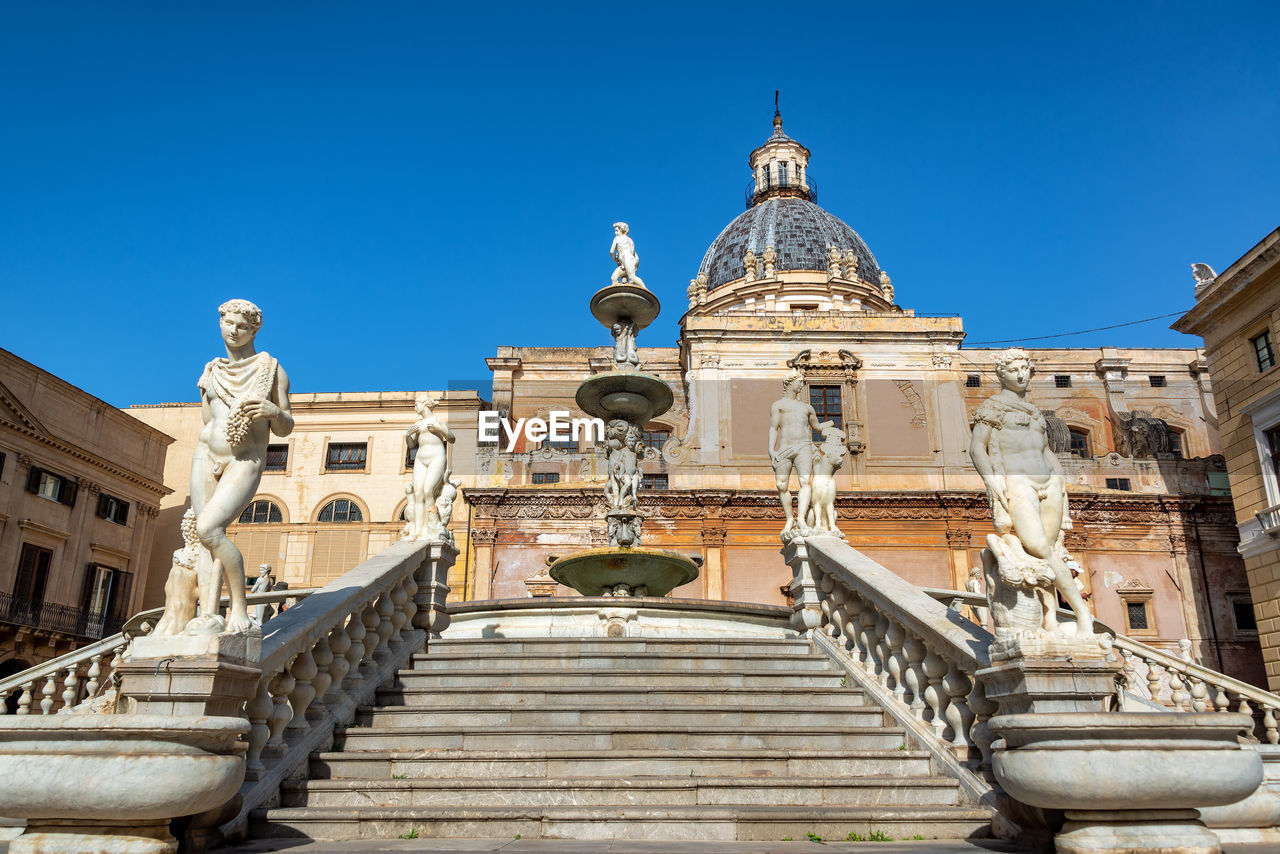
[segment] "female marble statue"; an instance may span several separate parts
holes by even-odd
[[[1028,354],[1020,348],[1011,348],[995,356],[995,367],[1002,389],[982,404],[975,414],[970,449],[972,460],[985,485],[992,510],[997,534],[1007,542],[1010,533],[1027,556],[1042,561],[1053,576],[1054,585],[1077,616],[1077,637],[1093,634],[1093,618],[1067,568],[1061,534],[1070,527],[1065,480],[1057,459],[1048,442],[1045,421],[1038,408],[1025,398],[1033,367]]]
[[[198,563],[201,614],[187,625],[187,633],[247,632],[253,624],[246,608],[244,561],[236,545],[226,537],[226,527],[240,515],[255,493],[265,466],[267,445],[271,434],[282,437],[291,434],[295,423],[290,410],[287,374],[268,353],[255,351],[254,340],[263,320],[259,307],[245,300],[234,299],[219,306],[221,332],[228,356],[209,361],[198,383],[202,397],[203,426],[191,466],[191,498],[201,550]],[[229,588],[230,606],[225,622],[218,612],[223,579]]]
[[[428,395],[421,395],[416,399],[415,408],[421,418],[406,430],[407,446],[417,448],[414,464],[412,486],[412,514],[405,514],[412,527],[412,538],[437,537],[441,535],[439,515],[435,505],[441,493],[446,477],[448,445],[456,440],[454,434],[432,414],[433,403]]]

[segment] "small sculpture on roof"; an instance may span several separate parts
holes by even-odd
[[[757,256],[749,247],[745,252],[743,258],[743,264],[745,272],[745,278],[748,282],[757,280],[759,267]]]
[[[1195,281],[1195,293],[1197,296],[1205,289],[1211,285],[1216,281],[1217,275],[1211,266],[1207,264],[1198,262],[1191,264],[1191,267]]]
[[[776,274],[777,254],[772,245],[767,245],[762,255],[763,265],[763,278],[773,278]]]
[[[880,274],[880,286],[882,297],[892,305],[895,301],[894,287],[890,277],[887,272],[882,270]]]
[[[839,249],[833,245],[828,248],[827,254],[828,272],[828,280],[840,277],[842,256]]]
[[[857,281],[857,273],[860,261],[855,251],[851,248],[846,250],[844,254],[842,267],[843,271],[843,277],[848,280],[853,281]]]

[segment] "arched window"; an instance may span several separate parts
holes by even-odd
[[[1070,438],[1070,454],[1088,459],[1092,457],[1090,437],[1088,431],[1080,428],[1073,427],[1069,428]]]
[[[326,504],[320,512],[318,522],[332,522],[336,523],[359,522],[363,520],[362,513],[359,507],[355,502],[348,499],[340,498]]]
[[[242,524],[280,523],[284,521],[279,507],[271,501],[266,499],[259,499],[252,501],[239,517],[238,522]]]

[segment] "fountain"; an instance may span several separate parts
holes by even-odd
[[[642,478],[640,463],[644,456],[643,424],[667,411],[673,404],[673,393],[664,381],[641,370],[636,347],[636,335],[659,315],[660,302],[636,274],[638,259],[626,223],[616,223],[611,255],[617,264],[611,284],[596,292],[589,305],[593,316],[610,331],[614,339],[613,369],[585,380],[575,393],[578,406],[584,413],[604,420],[609,472],[605,488],[609,546],[548,558],[550,577],[586,596],[661,596],[697,578],[700,560],[672,551],[642,547],[638,495]]]

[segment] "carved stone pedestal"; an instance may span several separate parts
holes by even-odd
[[[248,634],[149,636],[135,638],[126,651],[120,669],[120,693],[130,713],[187,716],[242,716],[244,703],[255,695],[261,672],[258,663],[261,647],[261,632],[256,629]]]
[[[782,550],[784,560],[792,568],[793,576],[790,586],[793,612],[790,625],[797,631],[804,632],[818,627],[822,622],[821,598],[817,586],[805,541],[800,538],[793,538]]]
[[[1056,854],[1128,854],[1132,852],[1152,852],[1178,854],[1221,854],[1219,838],[1199,821],[1197,810],[1174,810],[1066,811],[1066,822],[1054,839]]]
[[[427,631],[429,636],[438,637],[449,625],[450,617],[446,609],[446,598],[450,590],[447,583],[449,569],[454,565],[458,552],[455,544],[442,540],[429,542],[423,564],[415,574],[414,579],[418,586],[414,599],[417,609],[413,619],[413,627]]]
[[[1060,712],[1101,712],[1110,710],[1111,700],[1115,694],[1115,680],[1120,672],[1121,664],[1100,658],[1055,657],[1051,658],[1019,658],[1011,659],[977,671],[976,675],[986,686],[986,697],[999,704],[1000,714]]]

